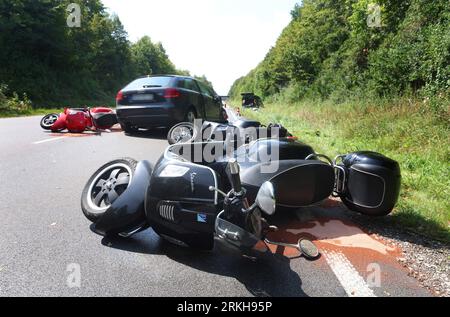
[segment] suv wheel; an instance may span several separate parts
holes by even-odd
[[[137,133],[139,129],[136,127],[132,126],[128,124],[120,124],[120,125],[122,129],[126,134],[130,134]]]

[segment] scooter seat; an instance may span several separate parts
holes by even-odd
[[[241,177],[243,185],[249,192],[249,197],[256,197],[257,192],[264,182],[268,181],[272,182],[275,188],[277,204],[281,206],[294,208],[310,206],[319,203],[331,196],[334,188],[335,176],[334,170],[332,166],[321,161],[301,160],[290,160],[286,161],[278,161],[272,163],[274,167],[279,166],[271,172],[268,164],[263,164],[251,165],[247,167],[244,166],[241,172]]]

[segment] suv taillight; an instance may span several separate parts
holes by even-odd
[[[180,91],[174,88],[169,88],[165,90],[164,97],[167,99],[177,98],[180,97]]]
[[[119,102],[123,100],[123,92],[121,91],[119,91],[116,96],[116,102]]]

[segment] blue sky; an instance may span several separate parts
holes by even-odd
[[[190,70],[194,74],[207,76],[209,80],[213,82],[215,90],[222,95],[227,94],[230,87],[235,79],[246,74],[262,60],[281,32],[290,20],[290,12],[298,0],[159,0],[102,0],[105,5],[112,12],[119,16],[127,31],[131,40],[135,41],[146,34],[154,41],[161,41],[166,49],[169,56],[178,68]]]

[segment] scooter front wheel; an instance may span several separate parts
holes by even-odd
[[[119,197],[126,191],[135,173],[138,162],[136,160],[128,158],[122,158],[124,159],[115,160],[104,165],[95,172],[86,184],[82,194],[81,205],[83,213],[91,222],[96,223],[105,213],[114,202]]]

